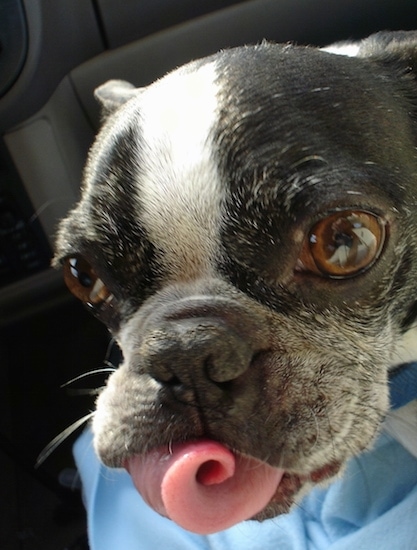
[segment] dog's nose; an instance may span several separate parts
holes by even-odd
[[[139,351],[142,368],[156,380],[166,384],[180,384],[189,388],[197,388],[199,383],[208,381],[220,385],[233,381],[246,371],[252,361],[253,351],[246,339],[220,319],[206,318],[182,318],[165,322],[156,329],[152,330],[143,341]]]

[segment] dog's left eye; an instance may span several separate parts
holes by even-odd
[[[317,222],[311,229],[305,242],[297,264],[297,271],[309,271],[329,278],[348,278],[363,272],[372,266],[381,253],[386,237],[386,223],[378,216],[365,211],[342,211],[333,213]]]
[[[65,259],[63,264],[64,272],[64,279],[70,291],[85,304],[93,307],[97,307],[110,300],[113,296],[108,289],[94,271],[91,265],[81,256],[74,256]]]

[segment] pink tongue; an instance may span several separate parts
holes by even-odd
[[[144,456],[135,456],[128,460],[125,465],[131,476],[136,487],[144,499],[155,511],[171,519],[185,529],[200,534],[208,534],[228,528],[239,522],[250,518],[262,510],[274,495],[284,472],[257,460],[235,455],[219,443],[207,439],[175,445],[169,451],[157,449]]]

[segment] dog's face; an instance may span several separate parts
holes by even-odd
[[[352,58],[307,48],[265,45],[227,51],[177,70],[151,86],[138,90],[118,81],[97,90],[108,116],[89,156],[81,201],[61,225],[55,261],[62,263],[69,286],[111,330],[123,350],[124,361],[100,395],[93,424],[96,451],[103,462],[112,467],[127,466],[138,486],[135,460],[162,462],[165,454],[186,456],[192,443],[206,447],[210,441],[239,463],[279,472],[268,495],[241,519],[269,517],[287,510],[306,487],[335,475],[347,460],[371,444],[388,409],[387,378],[405,334],[415,318],[417,289],[417,172],[415,104],[417,89],[409,69],[417,50],[413,34],[373,38]]]

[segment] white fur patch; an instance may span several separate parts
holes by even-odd
[[[357,57],[360,46],[360,43],[337,43],[321,49],[323,51],[329,53],[351,57]]]
[[[140,167],[140,192],[143,222],[153,244],[162,251],[161,259],[171,274],[181,273],[184,278],[210,272],[211,261],[218,248],[218,234],[221,222],[221,207],[224,191],[221,185],[216,164],[212,156],[211,133],[218,116],[217,90],[215,64],[209,63],[190,73],[179,70],[150,86],[141,97],[141,127],[143,134],[143,163]]]
[[[404,334],[398,345],[394,358],[395,365],[414,361],[417,362],[417,327],[414,327]]]

